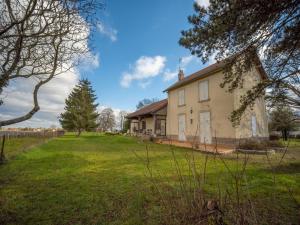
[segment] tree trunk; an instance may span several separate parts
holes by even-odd
[[[287,129],[284,129],[283,132],[283,137],[284,141],[287,141],[288,139],[288,134]]]
[[[3,135],[2,138],[1,152],[0,155],[0,163],[3,163],[5,159],[4,151],[5,141],[5,135]]]
[[[79,137],[81,134],[81,129],[78,129],[77,137]]]

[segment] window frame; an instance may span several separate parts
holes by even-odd
[[[146,130],[146,121],[144,120],[142,120],[142,130]]]
[[[178,106],[185,106],[185,89],[183,88],[181,89],[179,89],[178,92]],[[180,98],[180,93],[183,92],[183,101],[181,105]]]
[[[203,80],[202,80],[198,82],[198,101],[201,102],[209,101],[210,100],[209,91],[209,80],[207,79]],[[207,98],[205,99],[201,99],[201,92],[202,88],[200,88],[200,87],[202,83],[207,83]]]
[[[256,115],[252,114],[254,115],[251,115],[251,129],[252,137],[256,137],[258,136],[257,131],[257,126],[258,128],[257,124],[257,120]],[[253,129],[254,128],[256,129]]]

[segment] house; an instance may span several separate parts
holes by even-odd
[[[163,100],[159,101],[146,106],[126,116],[129,120],[130,118],[130,133],[134,135],[148,135],[156,137],[162,137],[166,136],[166,125],[167,107],[168,103],[167,98]]]
[[[251,71],[243,75],[244,85],[242,89],[237,89],[230,93],[226,89],[220,87],[224,76],[223,71],[226,64],[222,61],[209,66],[186,77],[181,69],[178,75],[178,81],[169,87],[165,91],[168,95],[168,99],[145,107],[131,114],[128,118],[135,119],[131,121],[131,132],[137,131],[144,134],[153,135],[157,135],[156,130],[160,124],[157,119],[157,112],[162,110],[164,119],[166,120],[166,136],[168,139],[186,142],[192,142],[196,141],[200,143],[211,144],[217,143],[225,145],[235,144],[237,140],[242,140],[250,138],[261,139],[267,139],[269,137],[265,102],[263,97],[257,99],[252,109],[247,109],[242,118],[239,126],[233,127],[229,118],[232,111],[238,108],[241,96],[244,94],[256,84],[263,79],[267,79],[266,73],[259,62]],[[163,102],[164,108],[157,109],[162,103]],[[155,109],[152,113],[153,108]]]

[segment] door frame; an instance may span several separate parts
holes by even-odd
[[[162,119],[158,120],[160,121],[160,128],[161,132],[160,135],[162,136],[166,136],[166,119]],[[164,124],[164,135],[162,135],[162,131],[161,126],[162,120]]]
[[[205,143],[205,144],[213,144],[212,143],[212,114],[210,110],[200,110],[199,113],[199,139],[200,143],[204,144],[202,141],[201,143],[201,113],[209,113],[209,127],[210,137],[210,141]]]
[[[184,135],[184,140],[180,140],[180,133],[179,124],[179,120],[180,116],[184,116],[184,126],[185,124],[184,129],[186,132],[186,124],[187,126],[186,119],[186,114],[185,113],[182,113],[178,114],[178,120],[177,118],[178,126],[178,141],[186,141],[187,140],[185,132]]]

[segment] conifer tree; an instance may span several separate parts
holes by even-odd
[[[79,137],[82,131],[90,131],[94,130],[98,126],[97,122],[98,114],[96,110],[98,104],[94,103],[97,98],[93,89],[90,82],[86,79],[81,79],[72,91],[68,97],[65,102],[66,106],[65,107],[65,112],[60,115],[60,122],[63,128],[69,131],[77,131]]]
[[[296,130],[296,126],[297,128],[295,121],[297,118],[297,117],[291,108],[286,106],[278,105],[270,114],[270,121],[269,126],[270,130],[275,131],[280,131],[284,140],[287,140],[290,131]]]
[[[300,35],[300,0],[279,0],[275,1],[267,0],[210,0],[208,7],[200,6],[201,0],[194,4],[195,13],[188,18],[191,27],[183,31],[179,43],[190,51],[194,55],[199,57],[204,62],[208,62],[210,57],[214,57],[217,61],[225,60],[226,64],[224,71],[224,76],[220,87],[225,87],[231,92],[238,88],[243,88],[244,79],[242,75],[247,72],[251,71],[253,67],[260,68],[257,56],[261,59],[262,64],[269,78],[261,81],[250,90],[246,94],[242,96],[239,108],[232,112],[231,120],[234,124],[239,122],[243,113],[248,107],[252,107],[256,100],[265,95],[265,90],[272,91],[267,96],[268,103],[271,107],[275,107],[279,104],[285,104],[293,108],[300,109]]]

